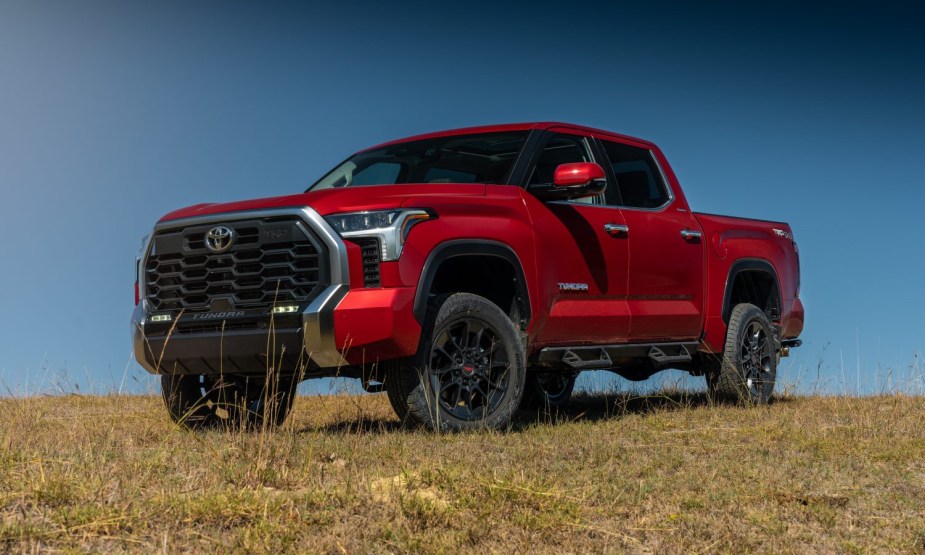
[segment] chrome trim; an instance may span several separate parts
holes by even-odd
[[[139,302],[134,308],[131,321],[132,327],[132,339],[134,356],[140,365],[150,373],[156,373],[156,368],[148,364],[144,355],[145,343],[144,327],[149,313],[145,292],[145,263],[150,251],[156,227],[144,237],[144,241],[136,261],[136,273],[138,285]]]
[[[696,230],[682,229],[680,232],[682,238],[686,240],[694,239],[698,239],[702,237],[702,233]]]
[[[337,284],[328,286],[316,297],[302,313],[303,325],[303,337],[306,353],[319,367],[326,368],[344,366],[346,362],[336,347],[334,332],[334,326],[333,311],[344,297],[349,289],[348,284]],[[321,348],[310,348],[316,344]]]
[[[381,210],[333,213],[327,217],[351,216],[361,214],[371,214],[379,212],[397,212],[398,216],[392,224],[386,227],[362,229],[341,232],[340,237],[345,238],[377,238],[380,243],[380,256],[382,262],[396,261],[400,258],[407,232],[410,231],[410,227],[419,222],[433,217],[430,212],[420,209],[404,209],[394,210]]]
[[[629,225],[618,224],[608,223],[603,226],[604,231],[613,236],[623,234],[629,234]]]
[[[135,306],[132,317],[132,340],[134,356],[137,361],[144,369],[153,374],[157,373],[156,368],[148,363],[145,356],[145,341],[144,328],[148,313],[145,300],[141,299],[138,305]]]
[[[233,229],[222,225],[214,227],[207,232],[204,238],[205,245],[208,250],[216,254],[220,254],[229,250],[234,244],[236,237]]]
[[[302,312],[302,321],[306,354],[321,368],[338,367],[346,363],[336,345],[334,331],[333,312],[349,290],[349,271],[346,246],[341,238],[319,213],[310,207],[300,207],[229,212],[166,221],[157,223],[148,238],[139,262],[139,294],[141,298],[133,313],[132,319],[133,337],[133,347],[136,360],[149,372],[156,373],[156,369],[145,362],[144,327],[150,312],[147,305],[144,272],[145,262],[149,256],[155,234],[164,230],[212,223],[229,222],[238,220],[282,216],[297,216],[314,231],[325,245],[329,253],[330,283]]]

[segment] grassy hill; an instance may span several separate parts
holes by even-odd
[[[559,418],[522,415],[511,432],[444,435],[400,429],[383,395],[300,397],[285,428],[274,433],[189,432],[170,424],[158,397],[59,397],[0,399],[0,551],[64,551],[211,552],[215,551],[454,552],[461,548],[485,552],[716,552],[809,552],[922,551],[925,547],[925,398],[900,396],[861,398],[786,397],[765,408],[713,407],[698,395],[668,394],[643,398],[621,395],[581,397]]]

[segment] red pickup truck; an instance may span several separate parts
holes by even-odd
[[[137,263],[136,302],[132,325],[135,357],[146,370],[162,376],[163,396],[172,419],[193,427],[220,424],[277,425],[288,415],[299,380],[330,376],[358,377],[369,391],[385,391],[399,418],[448,431],[505,426],[519,407],[557,406],[567,401],[581,370],[604,369],[640,381],[665,368],[675,368],[705,376],[713,395],[750,403],[766,403],[774,387],[778,359],[796,345],[803,326],[797,247],[788,224],[693,213],[664,154],[651,142],[596,129],[559,123],[533,123],[461,129],[417,136],[372,147],[348,158],[300,194],[223,204],[201,204],[166,214],[145,241]]]

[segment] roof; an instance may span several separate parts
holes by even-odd
[[[650,147],[656,147],[650,141],[599,129],[573,124],[558,122],[527,122],[525,123],[501,124],[461,128],[427,133],[390,141],[364,149],[371,150],[405,142],[430,139],[448,136],[471,134],[495,133],[514,131],[543,130],[553,128],[565,128],[577,131],[627,140],[646,145]]]

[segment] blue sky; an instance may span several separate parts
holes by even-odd
[[[78,387],[103,391],[120,387],[147,391],[153,382],[131,361],[128,320],[132,307],[133,261],[141,238],[162,213],[188,204],[284,194],[300,190],[353,151],[388,139],[445,128],[516,121],[561,120],[653,139],[665,151],[695,210],[790,221],[801,248],[807,323],[803,347],[782,365],[782,377],[811,388],[817,372],[829,389],[872,392],[923,372],[924,335],[925,227],[919,214],[923,201],[925,97],[923,14],[913,3],[786,3],[744,8],[736,1],[706,6],[652,2],[520,7],[498,3],[376,3],[164,2],[160,3],[3,1],[0,5],[0,342],[0,389],[16,391]]]

